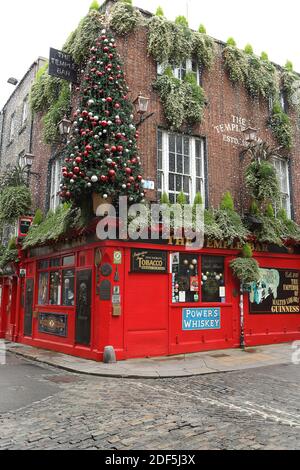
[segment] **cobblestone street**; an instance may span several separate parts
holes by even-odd
[[[10,404],[5,407],[0,398],[0,449],[109,449],[116,450],[151,449],[164,450],[229,449],[300,449],[300,366],[284,365],[198,377],[154,380],[99,378],[73,374],[10,356],[11,366],[0,366],[0,383],[1,393],[13,395],[20,388],[17,384],[2,383],[3,371],[11,367],[18,375],[19,383],[31,383],[32,390],[41,390],[41,396],[34,395],[28,402],[17,408]],[[28,384],[25,392],[30,395],[30,388]]]

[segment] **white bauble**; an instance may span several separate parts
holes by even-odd
[[[98,181],[98,177],[95,175],[94,174],[91,178],[91,180],[94,184],[95,183]]]

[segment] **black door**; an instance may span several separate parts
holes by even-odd
[[[78,344],[88,346],[90,345],[91,331],[91,304],[92,270],[86,270],[77,272],[76,285],[76,318],[75,341]]]
[[[32,279],[27,279],[26,282],[25,303],[24,324],[24,336],[32,336],[32,324],[33,306],[34,284],[34,280]]]

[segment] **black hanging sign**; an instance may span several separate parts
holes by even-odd
[[[300,271],[276,269],[260,269],[260,280],[257,282],[253,282],[249,287],[249,292],[250,314],[299,314],[300,312],[299,298],[300,278]]]
[[[168,273],[167,258],[167,252],[163,251],[159,251],[136,249],[131,249],[131,272],[148,273]]]
[[[69,81],[73,83],[78,83],[78,66],[73,60],[71,55],[53,48],[50,48],[49,69],[48,74]]]

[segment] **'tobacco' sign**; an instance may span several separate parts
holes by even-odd
[[[71,55],[55,49],[50,47],[49,70],[48,74],[74,83],[78,83],[78,66],[73,60]]]

